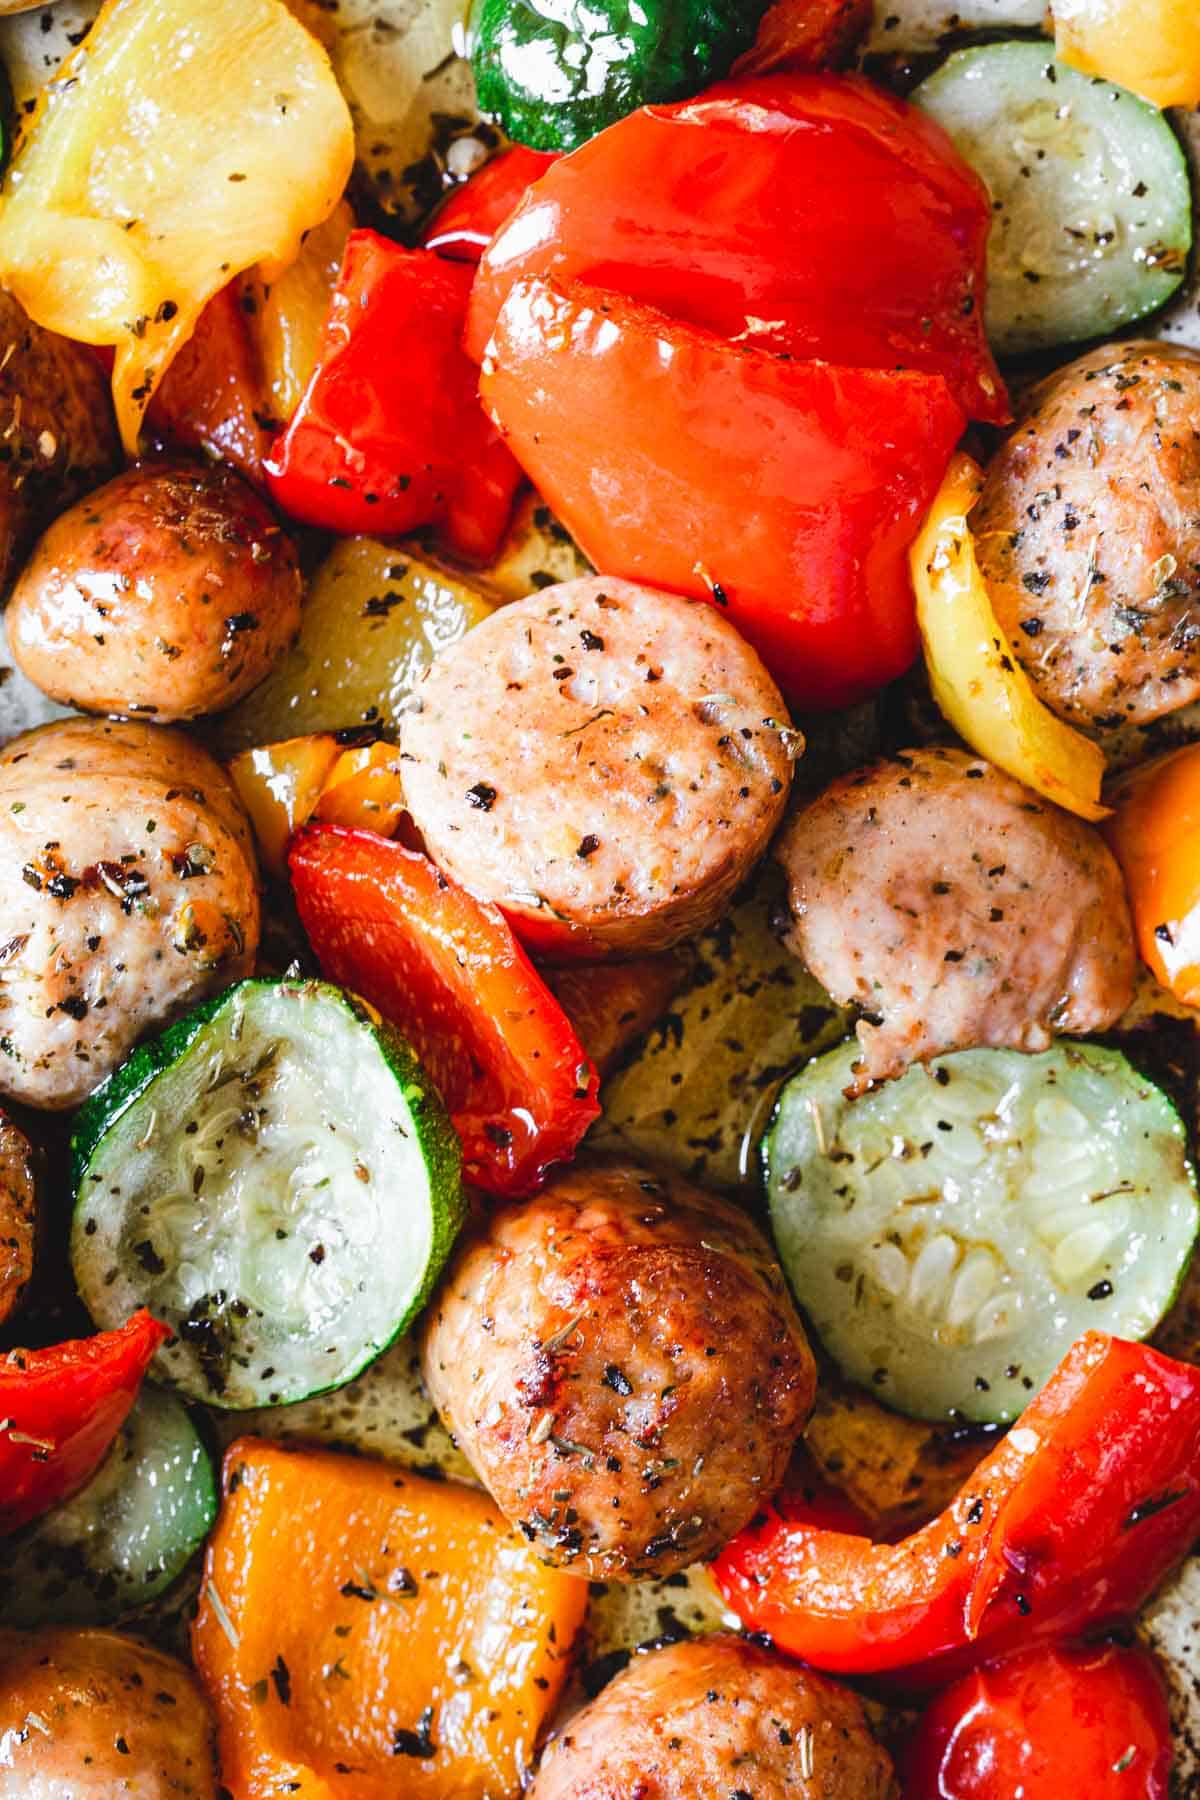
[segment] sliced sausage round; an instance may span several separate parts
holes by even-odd
[[[1087,1033],[1112,1026],[1132,1000],[1136,953],[1120,869],[1098,833],[983,760],[959,749],[933,748],[909,751],[837,781],[788,824],[776,850],[788,879],[792,923],[785,940],[837,1000],[857,1003],[867,1016],[858,1025],[866,1076],[877,1080],[900,1074],[910,1062],[977,1045],[1043,1051],[1056,1033]]]
[[[536,1200],[497,1209],[460,1251],[427,1318],[422,1347],[424,1375],[434,1402],[493,1497],[547,1560],[596,1579],[669,1573],[719,1550],[778,1484],[813,1403],[814,1362],[770,1248],[743,1211],[671,1177],[620,1163],[581,1165],[559,1176]]]
[[[36,1183],[32,1148],[24,1133],[9,1120],[0,1118],[0,1324],[4,1323],[19,1306],[33,1272],[37,1220]]]
[[[136,1640],[111,1631],[50,1629],[27,1633],[0,1629],[0,1800],[218,1800],[213,1721],[193,1674],[174,1658]]]
[[[181,734],[155,726],[71,719],[22,735],[0,751],[0,1043],[0,1092],[43,1108],[74,1107],[121,1062],[140,1036],[251,970],[260,933],[257,875],[250,830],[227,777],[209,755]]]
[[[759,660],[717,609],[621,581],[586,577],[555,586],[502,609],[434,660],[402,732],[407,802],[435,860],[477,895],[501,904],[531,945],[547,953],[627,954],[664,948],[712,923],[766,846],[782,814],[799,735],[790,730],[781,696]]]
[[[1107,344],[1061,369],[1032,391],[1022,418],[991,464],[970,524],[998,617],[1038,693],[1055,712],[1077,724],[1101,728],[1152,720],[1200,697],[1200,354],[1158,341]]]
[[[0,590],[6,587],[36,532],[66,505],[111,474],[120,462],[119,446],[108,385],[99,360],[87,347],[52,333],[30,320],[13,297],[0,291],[0,439],[5,447],[0,469]]]
[[[894,1800],[898,1792],[890,1758],[871,1733],[859,1697],[842,1686],[742,1638],[718,1633],[650,1651],[637,1657],[548,1744],[528,1800],[734,1800]]]
[[[172,461],[134,466],[62,514],[44,535],[14,588],[6,616],[11,653],[25,674],[54,699],[84,710],[177,722],[224,709],[255,688],[290,646],[300,626],[301,579],[295,549],[266,504],[242,478],[223,465]]]

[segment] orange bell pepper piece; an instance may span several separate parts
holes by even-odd
[[[239,1800],[262,1800],[287,1792],[306,1800],[494,1800],[520,1794],[568,1671],[572,1645],[587,1603],[587,1584],[543,1566],[482,1492],[418,1476],[382,1462],[241,1438],[225,1457],[223,1507],[211,1541],[192,1643],[195,1662],[216,1713],[223,1780]]]
[[[1187,1006],[1200,1007],[1200,745],[1189,745],[1137,768],[1115,788],[1113,795],[1116,811],[1103,830],[1125,876],[1139,952],[1159,982]]]

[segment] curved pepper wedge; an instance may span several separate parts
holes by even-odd
[[[821,1669],[853,1675],[888,1675],[910,1686],[936,1685],[983,1661],[1047,1638],[1068,1636],[1129,1618],[1200,1534],[1200,1371],[1141,1345],[1089,1332],[1078,1340],[1038,1396],[938,1519],[897,1544],[886,1544],[806,1525],[768,1510],[724,1550],[713,1571],[726,1599],[750,1629],[767,1631],[781,1648]]]
[[[599,289],[554,286],[537,280],[518,283],[506,298],[481,375],[480,393],[537,489],[595,565],[605,573],[719,604],[761,657],[788,697],[802,709],[849,706],[905,671],[920,647],[907,554],[962,428],[963,414],[940,375],[789,360],[725,340]]]
[[[500,547],[522,473],[477,401],[475,370],[460,345],[472,273],[469,265],[444,259],[425,249],[407,250],[366,229],[350,233],[319,348],[317,364],[295,413],[275,445],[266,469],[272,497],[291,518],[335,532],[399,535],[433,523],[457,555],[486,562]]]
[[[516,282],[534,278],[599,286],[741,344],[791,357],[888,370],[899,368],[942,375],[966,414],[995,423],[1009,418],[1007,396],[983,332],[983,282],[991,209],[986,189],[938,126],[918,110],[857,76],[780,74],[730,79],[679,105],[645,107],[549,167],[491,243],[480,263],[465,338],[471,355],[481,361],[505,297]]]
[[[368,832],[334,825],[308,825],[293,839],[289,864],[299,914],[326,976],[362,996],[406,1036],[437,1085],[462,1142],[465,1178],[489,1192],[516,1198],[537,1189],[551,1164],[569,1158],[598,1113],[597,1076],[565,1014],[532,965],[500,912],[448,879],[426,856]]]
[[[39,1350],[13,1350],[0,1358],[0,1533],[10,1532],[53,1507],[79,1489],[98,1468],[131,1408],[151,1359],[171,1333],[142,1309],[121,1328]]]

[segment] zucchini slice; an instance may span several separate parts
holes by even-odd
[[[771,1219],[783,1266],[818,1335],[843,1372],[910,1417],[1003,1423],[1015,1417],[1084,1329],[1093,1328],[1132,1339],[1147,1337],[1167,1310],[1185,1272],[1200,1224],[1200,1208],[1183,1125],[1167,1097],[1116,1051],[1088,1044],[1061,1044],[1039,1055],[981,1048],[940,1057],[852,1102],[843,1096],[860,1050],[852,1040],[806,1066],[783,1090],[763,1149]]]
[[[214,1464],[185,1407],[171,1395],[149,1386],[143,1388],[102,1466],[82,1490],[23,1531],[0,1541],[0,1621],[18,1627],[109,1624],[154,1599],[175,1581],[202,1544],[218,1513]]]
[[[231,1410],[291,1402],[347,1383],[401,1332],[429,1293],[464,1216],[457,1141],[437,1094],[406,1043],[360,1002],[325,982],[248,980],[201,1006],[131,1058],[81,1109],[73,1142],[77,1185],[71,1251],[78,1291],[97,1325],[116,1324],[144,1304],[176,1333],[155,1361],[158,1376],[192,1398]]]
[[[994,212],[988,255],[987,331],[993,347],[1000,355],[1013,355],[1104,336],[1159,308],[1184,279],[1192,237],[1191,195],[1186,160],[1169,123],[1159,111],[1124,89],[1059,64],[1045,43],[1011,40],[954,52],[911,96],[942,125],[991,191]]]

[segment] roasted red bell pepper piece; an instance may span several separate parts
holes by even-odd
[[[365,998],[407,1037],[439,1089],[462,1142],[465,1176],[479,1187],[509,1198],[535,1191],[552,1164],[569,1158],[598,1113],[597,1076],[563,1011],[538,975],[497,907],[479,901],[441,873],[427,857],[365,831],[318,825],[303,828],[292,841],[289,864],[299,915],[326,976]]]
[[[1167,1800],[1173,1759],[1170,1723],[1162,1675],[1146,1650],[1103,1643],[1089,1646],[1037,1648],[973,1672],[938,1696],[923,1716],[907,1751],[904,1790],[906,1800],[1015,1800]]]
[[[938,125],[914,107],[857,77],[781,74],[733,79],[679,105],[647,107],[625,118],[549,168],[491,243],[480,265],[470,309],[467,348],[480,361],[505,296],[517,279],[536,277],[602,286],[746,345],[865,367],[903,367],[943,374],[966,413],[996,423],[1009,417],[1006,393],[988,348],[982,321],[986,246],[991,214],[989,195]]]
[[[234,283],[219,291],[202,311],[193,334],[171,364],[151,402],[146,421],[147,435],[170,445],[199,449],[232,465],[258,485],[264,482],[264,463],[280,421],[273,420],[265,374],[243,310],[241,285]]]
[[[53,1507],[79,1489],[98,1468],[132,1406],[149,1363],[171,1332],[143,1309],[119,1329],[37,1350],[13,1350],[0,1357],[0,1533],[10,1532]]]
[[[963,415],[940,376],[790,361],[728,342],[602,291],[523,282],[509,293],[481,374],[481,393],[538,490],[602,572],[719,603],[760,654],[790,700],[802,708],[841,707],[865,697],[907,669],[918,652],[918,636],[907,554],[963,427]]]
[[[894,1546],[786,1521],[770,1508],[724,1550],[713,1571],[728,1602],[750,1628],[768,1632],[782,1649],[822,1669],[856,1675],[889,1674],[915,1686],[938,1682],[1007,1651],[1128,1619],[1200,1534],[1200,1370],[1140,1345],[1089,1332],[1079,1339],[1019,1421],[969,1478],[950,1508],[921,1530]]]
[[[784,71],[809,72],[840,68],[849,60],[855,47],[871,26],[873,11],[872,0],[775,0],[761,19],[753,46],[734,63],[734,76]]]
[[[472,270],[423,250],[404,249],[370,230],[352,232],[323,335],[318,364],[294,416],[274,446],[267,467],[270,489],[280,508],[294,519],[340,533],[402,534],[428,524],[437,526],[451,549],[467,559],[487,560],[498,550],[521,474],[477,402],[475,370],[460,347]]]
[[[491,238],[517,207],[531,183],[537,180],[558,158],[557,152],[539,152],[517,144],[498,154],[450,194],[428,225],[421,240],[424,246],[452,259],[477,264]]]

